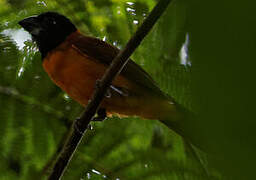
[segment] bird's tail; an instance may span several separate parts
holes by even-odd
[[[185,139],[193,143],[193,144],[197,144],[195,142],[196,140],[194,136],[194,129],[193,127],[196,119],[194,113],[193,113],[179,104],[171,100],[167,99],[166,99],[164,100],[163,100],[159,103],[157,105],[158,112],[155,119],[157,119],[160,121],[172,130],[174,131]]]

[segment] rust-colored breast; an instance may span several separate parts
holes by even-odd
[[[54,83],[66,92],[70,97],[78,102],[85,107],[94,90],[95,86],[96,80],[100,79],[104,73],[107,67],[103,64],[98,62],[93,57],[89,57],[85,54],[83,54],[67,41],[63,43],[53,51],[49,53],[43,62],[43,66],[45,70]],[[119,76],[115,79],[114,84],[118,84],[118,86],[122,86],[126,87],[129,86],[129,82],[124,78]]]
[[[72,45],[66,42],[62,44],[54,51],[48,54],[48,56],[44,59],[43,63],[43,67],[50,77],[55,83],[57,85],[66,92],[72,98],[77,101],[84,106],[86,105],[88,100],[93,92],[95,85],[95,81],[101,77],[104,72],[106,68],[105,66],[95,62],[91,60],[85,55],[83,56],[72,47]]]

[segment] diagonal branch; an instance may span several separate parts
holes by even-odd
[[[82,138],[84,133],[97,110],[106,93],[107,90],[113,80],[118,74],[122,69],[128,61],[131,55],[139,45],[144,38],[149,32],[152,28],[158,19],[166,9],[171,0],[160,0],[149,15],[138,29],[133,37],[129,41],[126,46],[114,59],[102,78],[99,82],[97,88],[94,93],[85,110],[81,117],[82,118],[77,119],[74,123],[73,129],[57,160],[49,177],[47,178],[50,180],[57,180],[61,178],[78,145]]]

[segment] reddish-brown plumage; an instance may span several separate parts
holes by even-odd
[[[78,31],[73,33],[62,43],[52,51],[49,52],[43,61],[43,67],[53,81],[73,99],[80,103],[81,105],[86,106],[94,90],[96,84],[96,80],[100,79],[108,66],[107,61],[112,60],[118,52],[118,49],[106,43],[95,38],[83,36]],[[159,117],[161,113],[166,115],[167,111],[170,113],[170,107],[175,107],[171,104],[167,105],[169,101],[162,93],[154,94],[154,91],[158,91],[156,87],[149,88],[145,86],[149,85],[140,81],[139,76],[137,82],[132,81],[132,79],[129,75],[129,69],[127,70],[114,79],[113,86],[118,88],[124,94],[121,94],[110,88],[111,97],[103,99],[101,106],[107,110],[108,114],[129,115],[136,115],[141,117],[154,119]],[[86,53],[83,47],[89,47],[93,42],[95,47],[90,47],[92,52]],[[104,57],[106,62],[102,62],[99,55],[103,54],[107,57]],[[147,75],[140,67],[137,71]],[[132,76],[140,75],[133,71],[131,75]],[[135,68],[140,66],[135,65]]]

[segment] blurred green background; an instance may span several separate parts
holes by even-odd
[[[254,4],[249,1],[244,1],[240,3],[232,1],[217,1],[211,2],[201,1],[175,0],[169,6],[164,14],[133,55],[132,59],[144,68],[153,78],[163,91],[175,98],[178,102],[198,115],[198,120],[192,123],[191,129],[204,147],[205,153],[184,143],[180,137],[157,121],[143,120],[136,118],[109,118],[103,122],[92,122],[92,130],[87,132],[63,178],[64,179],[130,179],[175,180],[234,179],[254,179],[255,155],[255,100],[255,59],[254,55],[256,43],[255,34],[255,22]],[[97,37],[118,47],[122,48],[158,1],[152,0],[34,0],[0,0],[0,180],[19,179],[41,179],[45,178],[65,139],[73,120],[80,115],[83,109],[52,83],[42,68],[40,55],[30,37],[17,23],[20,19],[47,11],[56,11],[65,15],[72,20],[81,31],[85,34]]]

